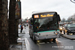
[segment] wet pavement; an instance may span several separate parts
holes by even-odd
[[[22,32],[21,34],[20,31],[20,27],[18,30],[18,36],[19,36],[17,40],[17,43],[19,44],[14,44],[10,45],[10,50],[26,50],[25,37],[25,27]]]
[[[20,33],[19,32],[19,37],[18,42],[22,42],[22,45],[20,49],[20,46],[18,50],[75,50],[75,40],[71,40],[63,37],[61,36],[60,38],[56,38],[56,43],[50,42],[44,43],[46,42],[42,42],[35,44],[34,41],[30,38],[29,31],[29,27],[27,26],[28,27],[24,27],[26,28],[22,31],[26,33],[25,34],[23,33],[24,34]],[[73,37],[72,35],[71,37]],[[20,29],[19,28],[19,30],[20,30]],[[17,48],[17,47],[16,46],[16,48]]]
[[[75,40],[75,35],[72,34],[72,33],[68,35],[66,34],[68,33],[64,34],[62,33],[64,32],[61,32],[62,36],[68,39]]]
[[[26,31],[25,37],[26,35],[25,39],[26,47],[27,50],[75,50],[75,40],[71,40],[63,37],[61,36],[60,38],[56,38],[56,43],[50,42],[52,43],[46,42],[48,43],[42,42],[37,44],[36,45],[30,37],[28,32],[28,28],[27,26],[25,31]]]

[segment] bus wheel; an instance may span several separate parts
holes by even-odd
[[[47,43],[46,41],[45,44]]]
[[[45,40],[44,42],[46,43],[49,42]]]
[[[32,39],[33,39],[31,36],[29,37]]]
[[[69,35],[69,33],[66,34]]]
[[[37,41],[35,37],[36,36],[33,36],[33,40],[36,45]]]
[[[37,40],[34,40],[34,43],[37,44]]]
[[[30,38],[33,39],[33,38],[30,34]]]
[[[65,30],[64,33],[65,35]]]
[[[75,33],[72,34],[75,35]]]
[[[53,42],[56,42],[56,38],[55,39],[54,37]]]

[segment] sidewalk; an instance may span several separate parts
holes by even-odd
[[[73,40],[75,40],[75,35],[62,35],[63,37]]]
[[[16,44],[10,45],[10,50],[22,50],[22,43],[20,43]]]
[[[10,45],[10,50],[26,50],[25,41],[25,37],[24,39],[25,33],[18,33],[18,37],[19,36],[17,40],[17,43],[19,44],[16,44]]]

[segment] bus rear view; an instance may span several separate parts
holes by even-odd
[[[56,40],[58,33],[59,35],[59,24],[58,24],[60,20],[60,18],[58,14],[56,13],[58,12],[45,12],[41,13],[37,13],[32,15],[33,20],[32,21],[32,28],[33,26],[32,31],[34,33],[30,33],[30,36],[35,42],[39,40],[45,40],[43,41],[47,40],[45,41],[52,39],[53,39],[53,42],[55,42],[55,38]]]

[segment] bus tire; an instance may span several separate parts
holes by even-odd
[[[47,42],[48,41],[45,41],[45,45]]]
[[[31,36],[29,37],[32,39],[33,39]]]
[[[74,33],[73,34],[74,36]]]
[[[33,40],[36,45],[37,42],[35,36],[33,36]]]
[[[64,33],[65,35],[65,30]]]
[[[30,34],[30,38],[33,39],[33,38]]]
[[[53,42],[56,42],[56,38],[55,39],[54,37]]]
[[[67,34],[68,35],[69,35],[68,31]]]

